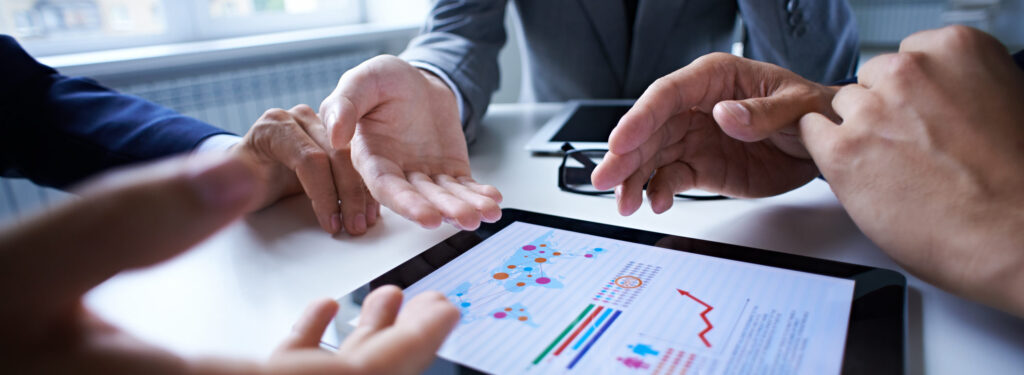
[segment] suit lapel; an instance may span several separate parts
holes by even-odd
[[[598,36],[612,70],[620,86],[624,85],[626,73],[626,63],[628,56],[626,34],[625,6],[621,0],[577,0],[589,18],[593,29]]]
[[[636,81],[646,76],[643,72],[655,69],[667,41],[669,33],[681,18],[686,0],[639,0],[637,15],[629,59],[628,71],[625,77],[626,92],[635,91],[639,92],[646,88],[633,88],[629,86],[640,84]]]

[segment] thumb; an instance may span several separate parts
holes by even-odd
[[[338,303],[332,299],[323,299],[310,304],[301,318],[293,327],[292,332],[275,351],[275,355],[280,355],[290,351],[306,349],[314,349],[318,348],[321,339],[332,320],[333,320],[339,309]]]
[[[46,303],[45,307],[57,309],[73,306],[86,291],[122,270],[149,265],[170,258],[197,243],[241,215],[256,196],[256,175],[243,162],[226,154],[210,154],[177,158],[155,164],[108,174],[84,188],[80,198],[27,221],[0,234],[0,285],[20,285],[20,288],[9,288],[2,293],[21,294],[9,296],[26,305]]]
[[[716,122],[726,134],[736,139],[747,142],[754,142],[762,140],[788,127],[794,126],[805,113],[827,110],[831,99],[824,90],[811,86],[813,83],[791,85],[775,92],[766,97],[762,97],[731,101],[722,101],[716,104],[713,109],[713,115]]]
[[[320,105],[319,114],[329,132],[331,145],[335,149],[346,149],[354,134],[358,121],[377,105],[380,99],[377,91],[376,70],[373,65],[379,65],[380,57],[369,60],[344,73],[340,79],[337,87]]]

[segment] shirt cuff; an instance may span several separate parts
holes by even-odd
[[[439,68],[431,64],[419,61],[410,61],[409,64],[420,69],[422,69],[432,73],[441,78],[444,83],[449,87],[454,94],[457,102],[460,119],[463,125],[465,125],[467,121],[464,109],[463,96],[454,82],[450,79],[449,75]]]
[[[241,141],[242,137],[231,134],[216,134],[201,141],[199,145],[194,149],[193,153],[201,153],[218,151],[222,152],[226,151]]]

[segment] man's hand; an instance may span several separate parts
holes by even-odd
[[[298,373],[321,374],[420,374],[431,364],[439,347],[460,318],[459,312],[449,300],[437,292],[428,292],[415,297],[399,311],[402,301],[402,292],[395,286],[386,286],[374,290],[364,301],[358,326],[343,342],[336,353],[328,353],[319,348],[320,339],[337,310],[337,304],[332,300],[326,300],[312,305],[301,322],[294,327],[292,336],[285,341],[271,359],[269,366],[272,373],[291,374]]]
[[[369,60],[342,75],[336,90],[321,103],[320,114],[331,133],[331,144],[337,149],[351,148],[352,160],[374,198],[393,211],[428,228],[438,227],[444,219],[461,229],[473,230],[483,221],[495,221],[500,218],[501,195],[494,187],[477,183],[472,179],[465,137],[462,130],[454,94],[438,77],[416,68],[393,56],[380,56]]]
[[[427,367],[444,338],[458,320],[458,311],[442,296],[432,292],[412,299],[400,315],[401,293],[393,287],[377,290],[366,299],[362,322],[337,355],[315,349],[326,326],[338,308],[331,300],[315,303],[306,317],[295,326],[295,333],[266,364],[214,358],[187,360],[141,341],[92,314],[82,305],[81,298],[88,290],[122,270],[151,266],[178,254],[240,216],[260,199],[261,179],[247,163],[229,155],[202,155],[192,158],[176,159],[103,177],[85,188],[81,198],[1,232],[0,236],[0,316],[0,366],[11,373],[146,374],[341,374],[417,373]]]
[[[844,206],[861,230],[910,272],[935,285],[1024,317],[1024,178],[1021,167],[1024,163],[1024,76],[998,41],[982,32],[962,26],[953,26],[914,34],[902,42],[898,53],[876,57],[864,65],[859,73],[860,84],[843,87],[834,98],[833,107],[842,120],[841,126],[818,114],[808,114],[799,123],[808,150]]]
[[[232,152],[256,168],[262,186],[266,188],[254,209],[267,206],[286,196],[304,192],[311,200],[313,209],[322,228],[329,233],[336,233],[344,226],[345,231],[352,235],[362,235],[377,222],[379,214],[379,206],[366,189],[361,178],[352,165],[349,148],[332,148],[327,129],[314,111],[306,105],[299,105],[287,111],[280,109],[270,109],[257,121],[239,144],[232,148]]]
[[[779,67],[722,53],[714,53],[699,58],[689,65],[658,80],[650,86],[614,129],[609,140],[610,152],[592,175],[594,186],[600,190],[615,187],[620,213],[629,216],[641,206],[644,185],[648,183],[647,194],[654,212],[661,213],[672,207],[674,193],[696,188],[736,197],[758,197],[779,194],[803,185],[817,176],[818,172],[799,140],[796,124],[803,114],[815,111],[830,113],[828,105],[835,89],[817,84]]]

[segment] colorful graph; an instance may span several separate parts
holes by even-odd
[[[572,369],[583,357],[605,332],[619,317],[623,311],[590,304],[566,326],[564,330],[533,360],[532,364],[536,365],[542,362],[549,354],[554,358],[565,353],[575,352],[576,353],[566,368]]]
[[[626,308],[633,302],[648,285],[653,278],[660,272],[661,267],[637,262],[630,261],[594,295],[592,299],[595,302]]]
[[[790,370],[776,372],[803,375],[841,372],[844,339],[855,284],[851,281],[657,248],[516,221],[406,289],[407,297],[431,290],[441,290],[461,309],[462,318],[438,352],[438,356],[487,373],[544,375],[559,374],[597,374],[678,375],[750,373],[774,360],[783,360]]]
[[[487,277],[475,283],[466,281],[459,284],[448,292],[447,296],[462,312],[462,323],[468,323],[486,318],[523,322],[530,326],[535,326],[527,308],[520,303],[504,306],[494,306],[494,303],[509,293],[520,293],[530,288],[560,289],[564,287],[564,281],[550,273],[550,269],[559,267],[562,263],[578,260],[589,261],[608,251],[604,248],[596,247],[574,252],[565,251],[558,248],[553,240],[554,231],[549,231],[528,243],[519,245],[509,249],[511,253],[502,263],[489,271]],[[479,314],[482,310],[491,309],[487,314]]]
[[[709,349],[712,346],[705,336],[713,327],[713,326],[707,317],[707,314],[714,308],[686,291],[678,289],[677,290],[682,296],[691,298],[691,299],[705,307],[704,311],[700,313],[700,316],[706,324],[706,328],[700,332],[698,336]]]

